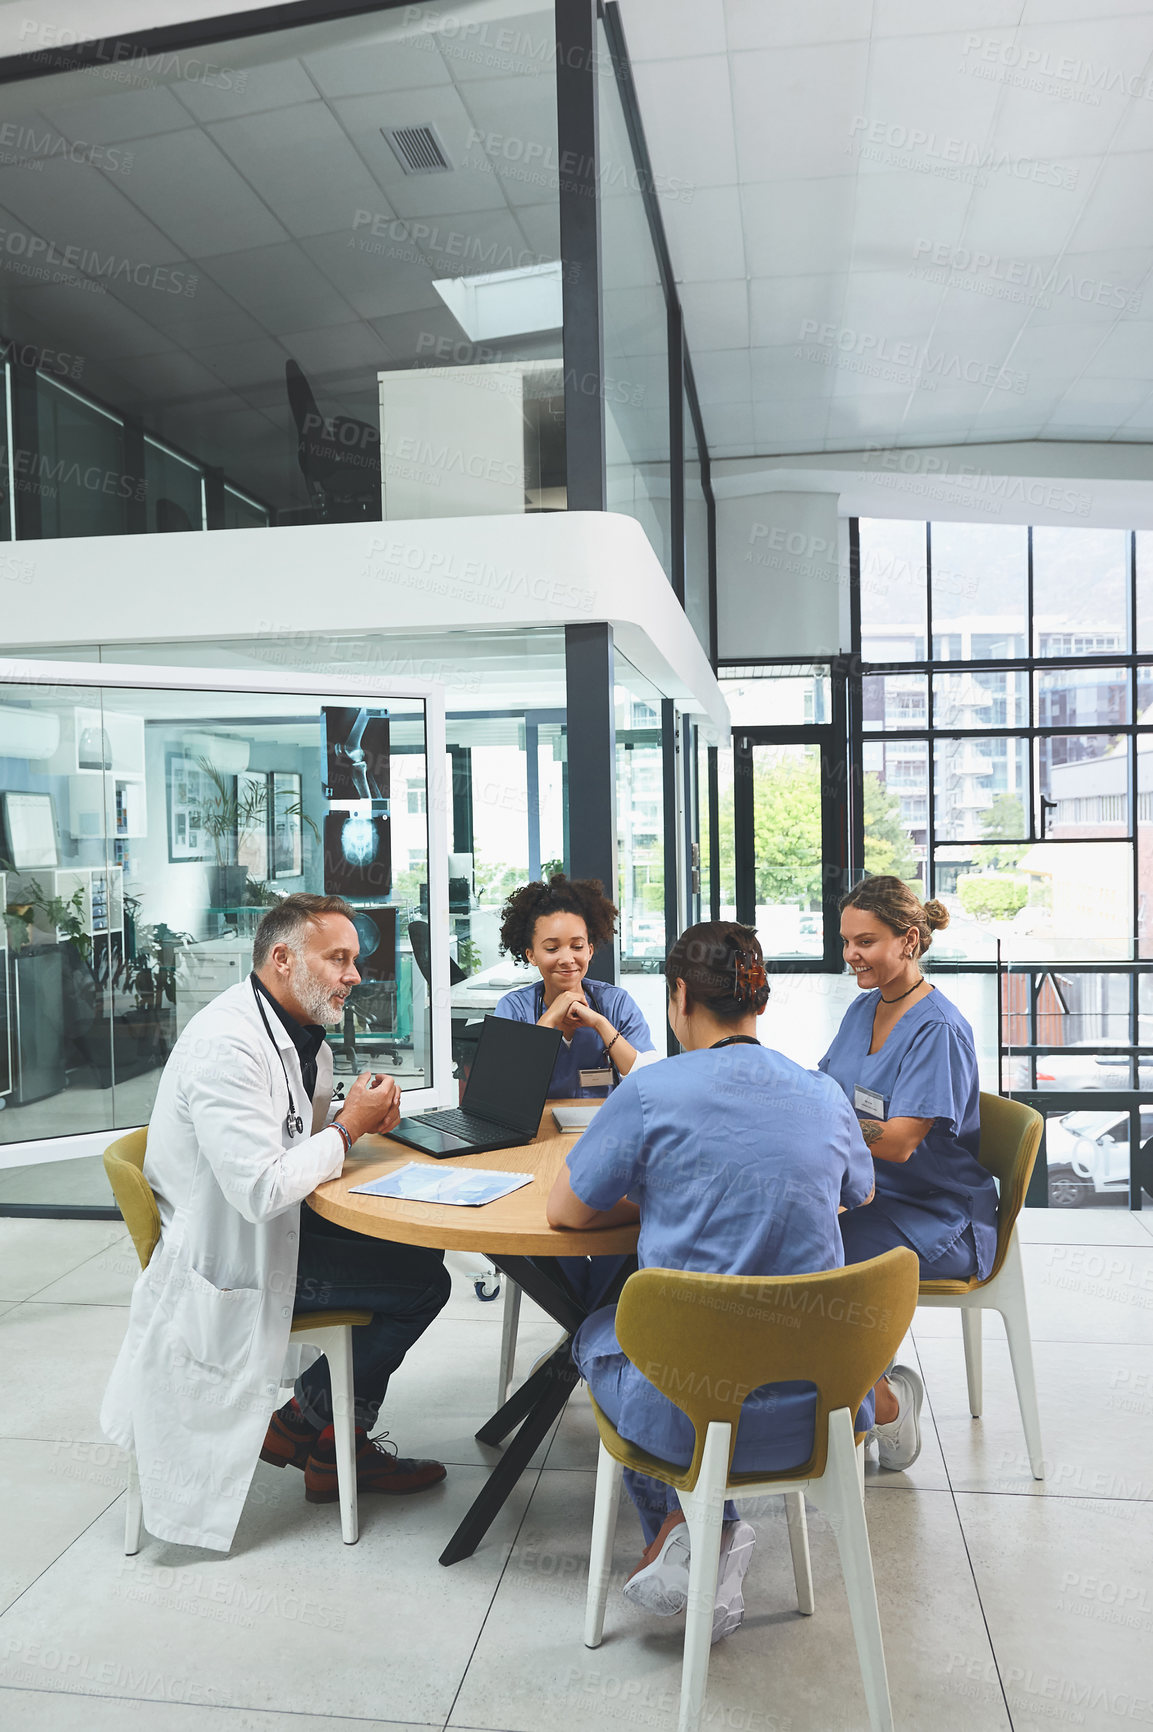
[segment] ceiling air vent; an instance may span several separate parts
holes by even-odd
[[[381,128],[382,135],[390,146],[406,174],[415,175],[449,172],[452,166],[433,127],[428,124],[394,128]]]

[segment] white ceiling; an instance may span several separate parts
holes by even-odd
[[[743,457],[893,445],[1032,440],[1153,441],[1153,10],[1146,0],[640,0],[620,3],[713,457]]]

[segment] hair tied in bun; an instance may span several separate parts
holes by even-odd
[[[733,967],[734,983],[732,996],[739,1004],[753,1004],[767,987],[767,976],[762,962],[751,954],[738,952],[734,957]]]
[[[927,922],[931,930],[940,930],[946,928],[950,921],[950,914],[948,908],[939,900],[934,898],[924,903],[924,911]]]

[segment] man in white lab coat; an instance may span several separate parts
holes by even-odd
[[[373,1311],[373,1322],[352,1332],[359,1491],[406,1494],[436,1484],[446,1472],[439,1462],[398,1459],[386,1444],[369,1438],[392,1371],[446,1302],[451,1287],[441,1252],[353,1235],[299,1205],[317,1185],[340,1174],[347,1151],[361,1134],[390,1130],[399,1117],[399,1089],[393,1078],[362,1075],[332,1112],[332,1061],[322,1025],[339,1021],[357,974],[358,941],[348,905],[339,898],[297,893],[267,912],[253,942],[254,973],[193,1016],[165,1066],[149,1128],[145,1173],[157,1197],[161,1240],[133,1290],[128,1332],[107,1390],[100,1419],[111,1441],[136,1452],[146,1529],[159,1539],[228,1551],[258,1459],[303,1468],[309,1501],[335,1501],[337,1494],[328,1363],[322,1357],[301,1371],[302,1348],[289,1349],[292,1312],[356,1307]],[[268,1421],[277,1390],[296,1376],[295,1398]]]

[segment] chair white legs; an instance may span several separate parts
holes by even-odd
[[[830,1416],[829,1456],[824,1476],[810,1485],[809,1495],[827,1512],[837,1541],[862,1675],[871,1732],[894,1732],[869,1540],[855,1457],[857,1452],[849,1412],[843,1408]]]
[[[504,1292],[500,1360],[498,1379],[498,1409],[508,1400],[512,1386],[518,1330],[521,1290],[518,1284],[503,1277]]]
[[[961,1313],[970,1412],[973,1418],[981,1417],[983,1370],[982,1349],[983,1343],[981,1310],[975,1307],[964,1308]]]
[[[1015,1227],[1007,1255],[997,1279],[998,1307],[1003,1317],[1032,1474],[1037,1481],[1044,1478],[1043,1454],[1022,1259]]]
[[[594,1507],[584,1641],[586,1646],[592,1648],[599,1646],[602,1639],[607,1594],[610,1577],[622,1479],[622,1467],[600,1444],[594,1498]]]
[[[128,1456],[125,1515],[125,1554],[129,1556],[136,1555],[140,1549],[142,1525],[142,1503],[136,1457],[133,1449]]]
[[[1022,1258],[1017,1230],[1014,1226],[1004,1263],[995,1278],[969,1294],[957,1297],[935,1294],[922,1295],[918,1302],[925,1307],[961,1310],[970,1412],[980,1418],[982,1407],[982,1310],[997,1310],[1004,1322],[1031,1470],[1037,1481],[1044,1478],[1043,1454]]]
[[[358,1540],[358,1517],[353,1380],[352,1325],[340,1325],[332,1328],[309,1328],[307,1335],[296,1338],[317,1347],[328,1360],[333,1407],[337,1479],[343,1541],[350,1546]]]
[[[693,1492],[680,1494],[690,1534],[690,1565],[678,1732],[698,1732],[703,1723],[722,1532],[731,1429],[728,1425],[715,1422],[709,1425],[698,1482]]]
[[[784,1495],[799,1612],[812,1615],[814,1600],[804,1500],[806,1494],[826,1513],[837,1539],[872,1732],[894,1732],[865,1510],[860,1465],[864,1450],[855,1443],[851,1413],[843,1408],[829,1417],[829,1451],[824,1475],[801,1483],[770,1480],[735,1487],[735,1496]],[[728,1470],[730,1426],[714,1422],[709,1427],[696,1489],[679,1494],[690,1536],[690,1568],[678,1732],[699,1732],[705,1720],[707,1682]],[[589,1648],[601,1644],[622,1469],[601,1443],[599,1450],[584,1641]]]
[[[815,1608],[805,1509],[804,1493],[785,1493],[784,1500],[797,1595],[799,1612],[805,1615],[812,1615]]]

